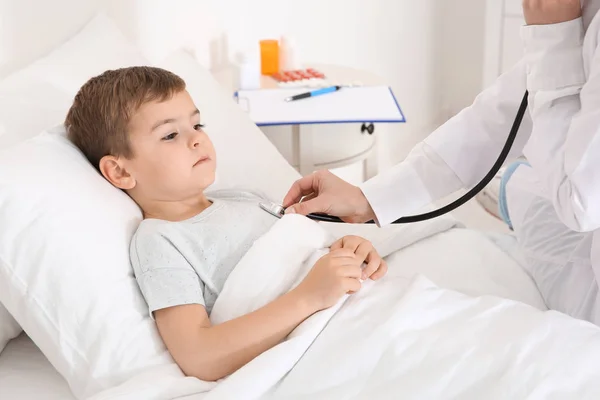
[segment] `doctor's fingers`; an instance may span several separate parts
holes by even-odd
[[[283,202],[283,206],[287,208],[288,207],[299,202],[303,196],[309,195],[314,193],[318,194],[319,177],[317,173],[313,173],[298,180],[294,182],[288,192],[284,198]]]
[[[305,202],[313,199],[317,197],[317,194],[313,192],[314,193],[309,194],[305,196],[299,201],[304,202]]]
[[[306,215],[314,213],[322,213],[329,214],[332,207],[332,200],[330,196],[324,195],[317,195],[308,200],[304,200],[300,202],[293,205],[285,210],[285,214],[294,214]]]

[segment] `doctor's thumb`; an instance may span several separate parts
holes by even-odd
[[[324,203],[323,199],[317,196],[315,198],[302,202],[293,205],[285,210],[285,214],[295,214],[306,215],[314,213],[322,213],[326,211],[329,207]]]

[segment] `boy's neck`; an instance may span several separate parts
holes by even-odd
[[[167,202],[163,201],[150,201],[146,204],[140,205],[143,211],[144,219],[157,219],[175,222],[183,221],[191,218],[199,214],[211,206],[212,202],[206,198],[205,194],[202,194],[197,197],[191,199],[179,201],[171,201]]]

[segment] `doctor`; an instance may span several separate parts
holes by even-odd
[[[528,263],[527,267],[550,308],[600,324],[600,298],[596,281],[600,282],[600,53],[599,48],[600,18],[594,18],[600,7],[599,0],[555,0],[523,0],[526,25],[521,30],[526,55],[513,69],[499,78],[494,85],[480,94],[472,105],[450,120],[413,149],[406,160],[358,187],[349,184],[327,171],[319,171],[294,183],[283,201],[288,213],[306,214],[320,212],[341,217],[345,222],[360,223],[374,219],[380,227],[404,216],[414,214],[422,207],[459,189],[472,187],[482,179],[498,156],[509,132],[525,90],[529,90],[529,112],[524,119],[509,158],[525,155],[529,164],[516,167],[505,188],[505,200],[511,224]]]

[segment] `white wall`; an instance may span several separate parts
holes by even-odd
[[[147,41],[146,51],[160,56],[168,49],[170,37],[185,35],[189,37],[189,46],[196,48],[198,57],[214,68],[218,68],[224,60],[207,57],[210,53],[215,54],[217,47],[231,58],[237,52],[255,45],[261,38],[278,38],[282,33],[294,37],[303,62],[331,63],[366,69],[381,75],[392,87],[408,119],[407,124],[390,126],[378,132],[386,150],[382,155],[382,167],[387,167],[403,159],[412,146],[432,131],[443,120],[470,103],[480,89],[483,64],[483,31],[485,3],[481,0],[307,0],[300,2],[290,0],[128,0],[129,7],[144,8],[148,20],[141,19],[136,26],[130,26],[131,31],[154,36],[153,40]],[[122,21],[121,26],[127,26],[127,21]],[[211,39],[213,45],[206,45]]]
[[[440,23],[440,29],[437,44],[437,53],[440,60],[438,67],[439,90],[440,96],[439,103],[441,121],[448,119],[472,103],[475,97],[483,88],[486,10],[486,2],[482,0],[444,0],[438,2],[438,19]]]
[[[0,78],[13,72],[29,64],[46,53],[48,49],[59,45],[73,35],[85,25],[86,19],[91,18],[94,14],[98,5],[103,0],[88,0],[75,2],[71,0],[29,1],[0,0]],[[58,12],[65,12],[65,8],[78,17],[73,24],[52,24],[52,14]],[[51,29],[51,33],[46,32]]]

